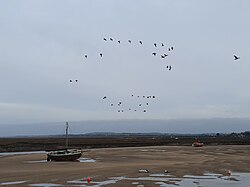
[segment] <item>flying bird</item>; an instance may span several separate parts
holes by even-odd
[[[85,55],[83,56],[86,58],[89,56]]]
[[[72,83],[72,80],[70,80],[68,81]]]
[[[171,65],[167,66],[165,67],[170,71],[172,69]]]
[[[121,41],[119,39],[118,41],[119,45]]]
[[[140,41],[139,42],[142,46],[142,41]]]
[[[110,105],[113,106],[113,104]]]
[[[240,59],[240,57],[235,55],[234,56],[234,60],[236,60]]]
[[[171,51],[172,50],[175,48],[171,47]]]
[[[104,54],[100,53],[100,57],[104,56],[102,55]]]
[[[166,57],[169,55],[165,54],[163,55]]]
[[[165,55],[161,55],[161,58],[165,58]]]
[[[154,52],[151,54],[154,56],[156,56],[156,53]]]
[[[113,41],[113,38],[110,38],[110,41]]]
[[[131,40],[128,40],[129,43],[131,43]]]
[[[75,81],[76,82],[78,82],[77,78]]]
[[[155,43],[154,42],[154,46],[157,47],[157,44]]]
[[[162,42],[161,44],[162,48],[164,45]]]
[[[103,99],[106,99],[108,97],[104,96]]]
[[[102,39],[105,41],[107,41],[107,39],[105,38]]]

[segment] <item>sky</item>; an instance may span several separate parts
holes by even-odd
[[[42,0],[18,0],[8,1],[0,0],[0,79],[1,83],[0,102],[0,127],[4,128],[5,134],[20,135],[19,127],[28,124],[35,128],[42,128],[40,124],[47,124],[68,121],[90,121],[109,122],[120,121],[116,127],[107,124],[103,129],[93,123],[95,131],[105,131],[154,132],[162,131],[161,127],[168,128],[169,123],[154,126],[147,129],[137,120],[148,121],[195,120],[226,119],[219,130],[212,124],[205,124],[198,132],[231,131],[250,130],[250,126],[244,121],[250,119],[250,87],[248,81],[250,77],[250,25],[249,21],[250,13],[250,2],[246,0],[203,0],[125,0]],[[182,122],[176,129],[171,127],[173,132],[197,132],[196,125],[189,124],[187,131]],[[244,120],[242,124],[238,122],[236,128],[228,124],[229,119],[235,119]],[[159,56],[165,53],[169,56],[163,59]],[[234,61],[234,55],[240,56],[239,60]],[[125,119],[131,128],[122,123]],[[148,99],[142,96],[154,96],[156,97]],[[157,57],[152,56],[152,52],[157,52]],[[175,50],[167,51],[172,45]],[[171,66],[171,71],[167,70],[166,66]],[[122,102],[122,106],[117,106],[118,102]],[[83,128],[86,133],[89,128]],[[139,44],[140,39],[144,45]],[[106,43],[102,38],[107,38]],[[163,48],[160,43],[165,43]],[[83,57],[88,54],[88,58]],[[102,53],[103,57],[98,56]],[[131,45],[128,40],[132,41]]]

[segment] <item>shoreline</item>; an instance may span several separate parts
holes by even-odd
[[[69,137],[69,146],[72,148],[93,149],[94,148],[106,148],[129,147],[133,147],[156,146],[191,146],[195,139],[195,138],[199,138],[203,142],[205,146],[230,145],[250,145],[250,137],[227,137],[223,136],[215,137],[214,136],[210,137],[187,136],[183,137],[179,136],[172,137],[164,136],[98,136],[94,137]],[[9,152],[32,151],[48,151],[61,149],[65,149],[65,138],[60,138],[42,137],[33,137],[29,138],[0,138],[0,152]]]

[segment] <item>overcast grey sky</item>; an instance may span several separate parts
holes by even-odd
[[[250,88],[249,84],[250,76],[250,2],[246,0],[146,0],[75,0],[9,1],[0,0],[0,79],[1,83],[0,102],[0,125],[67,121],[144,119],[199,119],[222,118],[250,118]],[[133,100],[130,94],[141,95],[155,95],[157,99],[151,100],[146,113],[140,112],[130,112],[118,113],[116,108],[110,107],[110,103],[123,102],[126,109],[134,107],[143,100]],[[160,59],[159,54],[167,52],[169,56],[164,59]],[[163,42],[166,47],[153,47],[154,42],[158,44]],[[112,37],[115,41],[103,42],[104,37]],[[78,79],[78,83],[69,83],[70,79]],[[234,61],[233,55],[241,56],[238,61]],[[165,65],[172,65],[172,70],[168,71]],[[168,52],[169,46],[174,46],[174,51]],[[151,53],[157,51],[158,57],[153,57]],[[83,58],[83,54],[88,54],[88,59]],[[132,44],[127,43],[128,38],[132,40]],[[143,40],[142,47],[137,41]],[[99,53],[103,53],[103,58],[99,58]],[[102,100],[102,96],[107,96],[107,100]],[[143,131],[144,125],[138,124]],[[116,40],[121,40],[120,46]],[[153,131],[160,131],[156,127]],[[209,131],[213,131],[212,125]]]

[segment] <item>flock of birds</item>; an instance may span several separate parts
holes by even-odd
[[[147,107],[150,105],[149,100],[149,99],[153,99],[157,98],[153,95],[147,95],[149,96],[144,95],[140,96],[141,95],[133,95],[132,93],[131,98],[137,98],[137,102],[133,102],[133,107],[132,105],[128,106],[127,104],[129,103],[125,103],[121,101],[113,102],[111,102],[112,99],[106,96],[105,96],[101,99],[108,101],[109,101],[109,106],[113,108],[119,113],[127,112],[128,111],[139,112],[143,112],[143,113],[147,112]],[[163,59],[167,58],[170,52],[174,50],[174,48],[173,46],[169,47],[166,48],[164,43],[153,43],[153,47],[156,48],[162,47],[165,51],[164,53],[157,53],[155,49],[151,54],[154,57],[158,56],[162,59]],[[109,38],[103,38],[103,41],[106,42],[110,41],[111,42],[116,42],[119,44],[123,43],[120,41],[122,40],[116,40],[111,37]],[[144,44],[142,40],[140,40],[136,42],[132,42],[132,40],[128,39],[130,40],[124,41],[124,43],[126,42],[130,44],[135,43],[139,43],[137,44],[142,45]],[[70,79],[69,82],[72,83],[78,83],[78,79]],[[172,70],[172,66],[170,65],[166,65],[166,69],[170,71]],[[236,61],[240,59],[240,57],[236,55],[234,55],[234,61]],[[99,57],[102,58],[104,57],[103,52],[99,53]],[[88,54],[84,54],[84,58],[86,59],[88,58]]]
[[[172,46],[167,48],[165,53],[159,54],[158,53],[154,51],[150,54],[152,54],[152,56],[157,57],[155,56],[159,55],[161,59],[164,59],[169,56],[168,55],[167,53],[168,53],[174,50],[174,47]],[[107,38],[103,38],[103,41],[108,42],[108,41],[113,42],[117,42],[119,44],[123,43],[120,41],[122,40],[116,40],[111,37],[109,39]],[[153,45],[155,48],[160,47],[165,47],[165,44],[164,43],[156,44],[158,43],[153,43]],[[172,70],[172,66],[167,64],[166,69],[170,71]],[[141,40],[139,40],[138,43],[139,45],[143,45],[143,41]],[[135,43],[131,41],[133,40],[128,39],[130,40],[125,41],[128,42],[130,44]],[[99,57],[102,58],[104,56],[102,52],[100,54],[99,52]],[[88,58],[88,54],[84,54],[84,58],[86,59]]]
[[[112,108],[119,113],[129,112],[141,112],[145,113],[148,111],[148,107],[150,106],[151,101],[155,99],[157,97],[154,95],[136,95],[132,94],[130,97],[131,99],[133,98],[136,100],[133,100],[132,104],[129,105],[128,103],[120,101],[112,102],[112,98],[105,96],[102,99],[110,102],[107,104]],[[156,49],[157,48],[162,48],[166,51],[164,53],[160,53],[156,52],[158,50],[154,50],[151,54],[154,58],[158,56],[162,59],[164,59],[168,56],[170,52],[174,50],[174,46],[169,47],[165,47],[165,44],[161,42],[161,43],[158,44],[154,42],[152,46]],[[117,42],[117,44],[122,44],[121,40],[115,40],[115,39],[111,37],[109,38],[103,38],[103,41],[106,42],[110,41],[111,42]],[[133,42],[130,39],[125,42],[129,43],[127,44],[138,43],[138,45],[144,45],[143,41],[141,39],[137,42]],[[170,71],[172,70],[172,66],[167,64],[166,69]],[[69,82],[72,83],[77,83],[78,81],[77,79],[73,80],[74,79],[70,79]],[[104,53],[100,52],[98,57],[102,58],[104,57]],[[88,54],[84,54],[84,58],[86,59],[89,57]]]
[[[128,111],[133,112],[143,112],[143,113],[147,112],[147,108],[150,104],[150,102],[151,100],[156,98],[156,96],[154,95],[142,95],[144,96],[136,95],[132,94],[130,98],[135,99],[134,101],[133,99],[133,106],[131,105],[126,105],[129,103],[125,103],[121,101],[111,102],[112,100],[113,99],[106,96],[105,96],[101,99],[108,101],[109,106],[119,113],[128,112]]]

